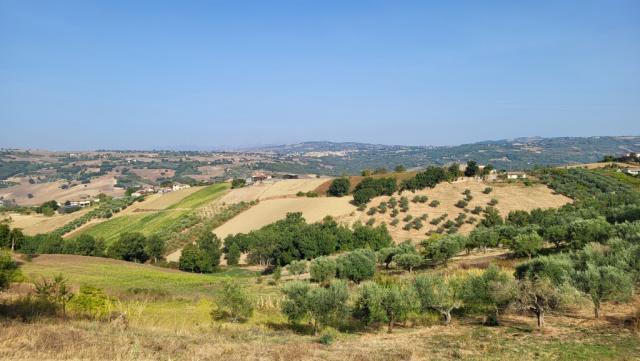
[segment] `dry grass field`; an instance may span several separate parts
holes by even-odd
[[[228,204],[244,201],[262,200],[294,196],[299,192],[306,192],[313,191],[328,180],[326,178],[312,178],[308,179],[273,180],[261,182],[257,184],[233,190],[219,200]]]
[[[390,209],[384,214],[377,213],[373,216],[375,224],[386,223],[395,241],[399,242],[409,239],[416,241],[424,239],[427,231],[436,229],[448,219],[452,220],[465,211],[454,204],[464,198],[463,191],[469,189],[473,198],[466,207],[469,211],[478,206],[485,208],[492,197],[498,200],[496,207],[502,216],[506,216],[512,210],[530,210],[536,208],[557,208],[571,201],[571,199],[559,194],[553,194],[552,190],[543,185],[526,186],[521,183],[503,183],[485,182],[473,179],[464,178],[455,182],[438,184],[435,188],[422,190],[415,193],[405,192],[401,195],[407,197],[410,201],[417,195],[426,195],[429,200],[425,203],[417,203],[411,202],[407,213],[400,212],[397,217],[401,221],[395,226],[388,225],[392,219]],[[413,229],[409,231],[403,230],[405,223],[402,219],[409,215],[416,218],[427,213],[427,220],[422,222],[425,227],[419,230]],[[386,202],[391,197],[385,196],[373,198],[365,211],[359,212],[352,218],[352,222],[357,220],[366,223],[372,216],[365,214],[370,207],[377,207],[382,201]],[[428,222],[444,214],[448,214],[447,218],[438,225],[433,225]],[[476,224],[464,224],[460,229],[461,233],[466,234],[472,230]],[[432,207],[427,204],[434,200],[440,201],[440,206]],[[492,187],[493,191],[489,195],[481,192],[487,187]],[[466,216],[481,219],[482,215],[475,215],[469,212]],[[398,201],[400,197],[396,194],[395,197]]]
[[[56,214],[52,216],[48,217],[41,214],[32,213],[27,215],[23,214],[11,213],[7,215],[12,218],[11,227],[19,228],[22,229],[24,234],[29,235],[34,235],[40,233],[46,233],[51,232],[80,217],[91,210],[89,208],[85,208],[76,212],[62,215]]]
[[[169,178],[175,176],[175,170],[171,169],[157,169],[139,168],[135,168],[130,171],[143,178],[150,181],[155,182],[160,178]]]
[[[119,196],[124,194],[124,190],[120,188],[114,188],[115,180],[111,174],[93,178],[89,184],[81,184],[65,189],[60,188],[66,182],[60,181],[35,184],[30,184],[27,180],[23,178],[20,184],[8,188],[0,189],[0,195],[6,199],[14,199],[18,204],[27,206],[38,205],[50,200],[55,200],[60,202],[64,202],[68,200],[79,200],[94,197],[101,193],[111,196]],[[33,199],[27,196],[32,193]]]
[[[568,168],[566,169],[575,168],[596,169],[608,167],[612,166],[622,168],[637,167],[637,165],[619,162],[598,162],[596,163],[584,163],[571,165],[560,167],[561,168]]]
[[[262,201],[248,210],[242,213],[215,230],[215,233],[220,237],[225,237],[230,234],[243,233],[258,229],[285,217],[287,213],[294,212],[302,212],[307,222],[316,222],[328,215],[335,217],[342,217],[351,213],[355,210],[355,207],[349,203],[349,197],[335,198],[326,197],[316,198],[310,198],[301,197],[295,198],[274,199]]]

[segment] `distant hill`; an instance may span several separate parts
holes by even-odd
[[[321,141],[255,148],[251,151],[277,155],[279,161],[259,163],[257,167],[272,171],[279,171],[299,173],[320,173],[337,175],[344,173],[354,174],[365,168],[385,167],[391,169],[396,165],[401,164],[408,168],[423,167],[430,165],[441,165],[453,162],[463,163],[469,160],[475,160],[482,164],[492,163],[497,169],[528,169],[538,165],[546,165],[553,166],[595,162],[610,154],[615,155],[640,151],[640,136],[599,136],[597,137],[566,137],[550,138],[532,137],[479,142],[454,146],[418,146],[384,145],[348,142],[340,143]]]

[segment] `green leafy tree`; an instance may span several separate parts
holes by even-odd
[[[350,181],[348,177],[338,178],[333,180],[329,188],[327,193],[332,196],[341,197],[349,193],[350,185]]]
[[[241,252],[239,247],[237,243],[232,243],[229,247],[227,252],[226,254],[227,264],[231,266],[236,266],[239,264],[239,260],[241,255]]]
[[[149,257],[145,250],[146,238],[142,233],[123,233],[111,246],[108,253],[110,257],[127,261],[144,263]]]
[[[66,241],[64,245],[64,253],[80,255],[87,256],[97,256],[99,257],[104,256],[105,250],[105,242],[101,239],[97,239],[90,235],[86,234],[83,234],[76,238]]]
[[[479,167],[476,161],[471,160],[467,162],[467,165],[464,172],[464,175],[468,177],[472,177],[478,175],[479,169]]]
[[[530,232],[528,233],[520,234],[511,242],[510,247],[514,252],[516,254],[522,256],[528,256],[531,260],[531,257],[535,255],[542,249],[544,245],[544,241],[541,236],[534,232]]]
[[[166,242],[161,236],[157,234],[153,234],[146,239],[145,246],[145,251],[149,257],[153,260],[153,263],[157,263],[159,259],[162,259],[166,250]]]
[[[357,283],[373,277],[376,269],[376,256],[373,251],[366,249],[358,249],[340,256],[337,259],[337,277],[343,279],[348,279]]]
[[[208,273],[213,272],[219,265],[222,252],[222,243],[218,237],[209,230],[205,230],[200,236],[200,237],[196,242],[198,248],[202,253],[201,263],[200,267],[203,273]]]
[[[499,212],[496,208],[492,207],[486,207],[485,212],[484,218],[482,219],[480,224],[485,227],[489,228],[501,225],[504,223],[502,217],[501,217]]]
[[[552,225],[543,229],[543,234],[546,239],[554,244],[557,248],[561,247],[563,243],[567,241],[569,233],[568,231],[568,227],[564,225]]]
[[[204,255],[195,244],[187,244],[182,250],[181,255],[179,259],[179,269],[184,271],[191,272],[202,273],[201,265],[205,262],[203,259]]]
[[[515,276],[518,280],[531,279],[529,280],[540,279],[546,279],[551,281],[555,286],[559,286],[572,282],[572,276],[574,272],[574,261],[566,254],[556,254],[558,255],[543,256],[539,256],[517,265],[515,271]]]

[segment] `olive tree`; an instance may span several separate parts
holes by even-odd
[[[349,297],[347,285],[344,281],[337,280],[332,282],[328,287],[312,287],[307,283],[299,281],[290,282],[283,287],[282,291],[285,295],[285,299],[282,304],[281,309],[283,313],[292,324],[308,318],[312,321],[314,334],[317,334],[320,327],[344,318],[347,312],[346,303]]]
[[[311,261],[310,266],[310,272],[311,280],[322,283],[326,283],[332,279],[335,278],[337,266],[335,260],[331,259],[327,257],[320,257]]]
[[[388,332],[391,333],[395,322],[404,321],[409,313],[413,308],[413,296],[411,290],[404,285],[396,283],[382,285],[372,282],[365,282],[360,286],[354,309],[354,315],[368,324],[372,324],[378,322],[382,322],[386,323]]]
[[[399,253],[401,254],[396,254],[393,258],[394,263],[403,269],[407,270],[411,273],[413,269],[420,266],[423,262],[423,257],[416,253]]]
[[[481,275],[472,275],[466,279],[463,288],[463,297],[465,305],[470,309],[475,309],[486,314],[485,324],[490,324],[497,325],[499,312],[513,301],[517,293],[517,289],[515,281],[511,276],[501,271],[498,266],[491,264]]]
[[[445,325],[449,325],[451,320],[451,312],[455,309],[462,307],[463,303],[463,293],[462,291],[463,283],[461,279],[452,277],[444,277],[440,275],[433,275],[427,274],[416,277],[413,284],[418,300],[423,311],[434,310],[438,312],[443,316]]]
[[[576,272],[576,284],[577,288],[589,296],[594,306],[594,312],[595,318],[599,318],[601,305],[603,301],[626,301],[630,300],[633,294],[633,281],[629,274],[618,268],[613,266],[599,266],[589,263],[584,270]]]

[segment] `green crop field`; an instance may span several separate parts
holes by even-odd
[[[177,226],[197,208],[207,204],[223,195],[225,191],[230,187],[225,183],[206,187],[190,195],[164,210],[153,212],[147,212],[140,214],[132,214],[119,216],[93,226],[82,232],[96,237],[104,239],[107,244],[113,243],[122,233],[131,232],[141,232],[146,235],[157,233],[165,233],[169,232]]]
[[[23,274],[30,280],[37,280],[42,277],[49,278],[61,273],[69,280],[71,284],[79,286],[85,284],[102,288],[112,294],[118,294],[140,290],[144,290],[172,296],[190,297],[212,295],[218,283],[226,277],[232,277],[239,282],[249,282],[257,273],[239,269],[231,269],[227,271],[213,274],[198,274],[110,259],[70,255],[42,255],[29,262],[24,262],[21,267]]]
[[[225,190],[229,189],[230,185],[227,183],[218,184],[206,187],[186,197],[177,203],[169,207],[168,209],[194,209],[202,206],[221,196]]]

